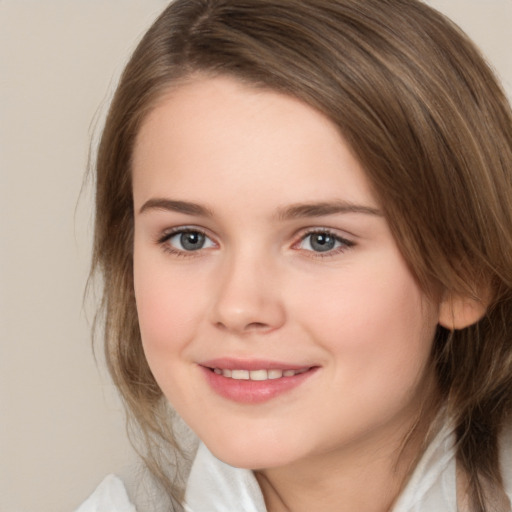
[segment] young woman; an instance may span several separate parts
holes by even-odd
[[[144,443],[144,458],[173,507],[195,512],[224,511],[509,511],[512,492],[512,465],[509,426],[512,371],[512,115],[505,96],[477,50],[461,31],[437,12],[415,0],[175,0],[142,39],[122,77],[105,126],[98,154],[94,269],[104,277],[104,317],[106,352],[110,371]],[[201,440],[184,493],[179,484],[183,461],[175,458],[180,443],[173,431],[172,408]],[[79,511],[116,509],[101,502],[103,493],[125,497],[118,481],[108,479]]]

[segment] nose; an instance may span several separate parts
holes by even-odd
[[[223,266],[218,275],[218,284],[212,310],[212,321],[217,328],[236,334],[261,333],[269,333],[281,327],[285,321],[285,310],[279,287],[279,279],[278,272],[263,258],[259,258],[254,255],[234,257],[224,262]]]

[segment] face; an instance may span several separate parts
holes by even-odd
[[[418,412],[430,373],[426,370],[439,309],[422,294],[401,255],[362,169],[334,125],[314,109],[291,97],[242,85],[230,78],[197,78],[170,91],[146,119],[137,138],[133,163],[133,188],[135,211],[134,269],[135,291],[143,345],[150,368],[168,400],[216,456],[232,465],[254,469],[279,467],[387,441],[398,432],[406,432]]]

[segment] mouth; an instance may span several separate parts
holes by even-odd
[[[228,378],[236,380],[241,380],[262,381],[280,379],[284,377],[292,377],[306,372],[310,370],[310,367],[306,367],[298,370],[286,369],[288,370],[278,369],[263,369],[255,370],[233,369],[228,369],[216,368],[210,369],[216,374]]]
[[[224,359],[198,364],[202,371],[211,390],[222,397],[231,401],[247,404],[256,404],[266,402],[285,394],[299,387],[319,370],[319,366],[295,366],[271,362],[257,361],[243,362]]]

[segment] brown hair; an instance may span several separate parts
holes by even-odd
[[[103,312],[105,347],[110,372],[145,440],[147,460],[172,495],[174,487],[165,474],[156,441],[170,443],[169,452],[176,447],[165,400],[148,367],[142,350],[133,290],[132,261],[133,214],[130,166],[134,141],[143,120],[170,87],[196,73],[230,75],[249,84],[273,89],[299,98],[328,116],[338,127],[363,165],[383,208],[398,245],[416,278],[426,291],[438,286],[446,292],[489,302],[486,314],[477,324],[461,330],[438,328],[433,355],[443,404],[454,423],[457,440],[457,456],[470,484],[470,500],[474,510],[489,510],[489,492],[502,492],[497,440],[512,408],[512,116],[510,107],[496,79],[471,41],[450,20],[416,0],[176,0],[165,10],[143,38],[124,71],[108,115],[98,152],[95,235],[93,269],[104,277]]]

